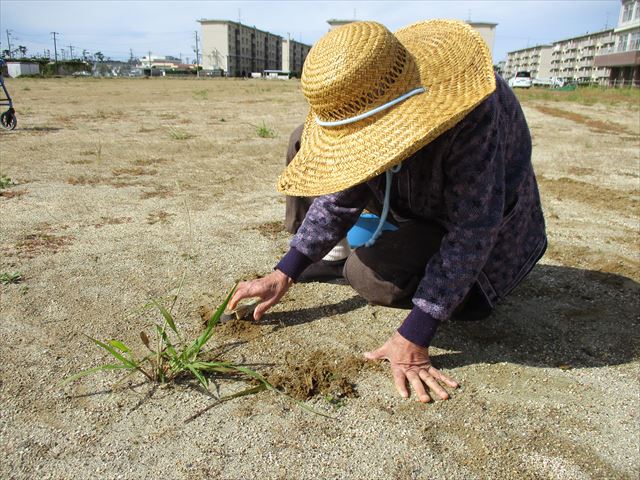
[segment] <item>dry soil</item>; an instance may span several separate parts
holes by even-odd
[[[269,272],[287,248],[288,236],[283,230],[284,199],[274,188],[290,133],[303,119],[307,109],[297,81],[128,79],[8,79],[19,119],[16,131],[0,133],[1,174],[13,179],[0,196],[0,273],[20,272],[22,281],[1,285],[0,358],[0,478],[105,478],[328,479],[537,478],[564,479],[639,478],[639,225],[640,109],[637,96],[613,105],[527,99],[523,106],[534,137],[534,161],[548,224],[549,248],[542,262],[486,322],[446,324],[439,331],[432,348],[434,363],[463,384],[448,401],[425,404],[397,397],[386,366],[363,365],[359,355],[383,343],[403,319],[400,311],[369,305],[344,284],[297,284],[260,325],[229,322],[212,341],[231,360],[250,364],[329,418],[311,413],[286,397],[269,391],[224,402],[185,424],[185,420],[215,401],[190,381],[159,389],[134,376],[113,388],[120,375],[98,374],[60,388],[57,383],[70,374],[109,361],[85,336],[120,339],[142,351],[138,333],[160,319],[139,308],[151,298],[168,298],[185,277],[175,310],[179,326],[189,338],[202,330],[202,320],[238,280]],[[225,396],[248,386],[233,381],[218,381],[212,390]],[[257,134],[262,125],[274,133],[264,138]]]

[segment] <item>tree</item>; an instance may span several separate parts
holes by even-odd
[[[94,57],[101,63],[103,62],[105,57],[103,53],[99,51],[94,54]]]
[[[26,55],[27,51],[27,47],[22,45],[21,44],[18,48],[18,49],[20,53],[22,58],[24,58]]]
[[[11,58],[11,54],[10,50],[6,49],[4,50],[2,50],[2,57],[6,59],[7,59]]]

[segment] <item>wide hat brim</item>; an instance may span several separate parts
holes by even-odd
[[[410,156],[455,125],[495,90],[495,78],[490,51],[481,36],[466,23],[448,20],[433,20],[413,24],[395,32],[395,36],[415,59],[425,92],[411,97],[387,110],[360,121],[337,127],[323,127],[317,124],[314,112],[310,111],[306,119],[298,152],[280,177],[277,186],[279,191],[291,196],[318,196],[343,190],[373,178]]]

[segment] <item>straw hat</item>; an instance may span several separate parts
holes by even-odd
[[[416,23],[393,33],[381,24],[374,22],[354,22],[331,31],[316,43],[305,61],[301,84],[310,109],[305,123],[299,152],[279,178],[277,189],[286,194],[297,196],[316,196],[340,191],[373,178],[413,154],[452,127],[496,89],[491,55],[486,44],[478,33],[465,23],[457,21],[434,20]]]

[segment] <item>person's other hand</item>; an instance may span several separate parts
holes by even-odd
[[[396,388],[403,398],[409,398],[407,386],[407,380],[417,395],[420,402],[431,402],[431,397],[427,392],[425,385],[440,398],[444,400],[448,399],[449,395],[442,385],[456,388],[460,385],[453,379],[448,377],[432,366],[428,352],[428,348],[421,347],[407,340],[396,332],[383,346],[373,352],[367,352],[363,355],[369,360],[388,360],[391,365],[392,374]]]
[[[228,304],[228,309],[232,310],[235,309],[239,301],[245,298],[251,298],[258,297],[263,301],[256,306],[253,315],[255,320],[259,321],[267,310],[277,303],[288,290],[290,286],[293,282],[288,276],[279,270],[275,270],[267,276],[257,279],[239,283],[231,299]]]

